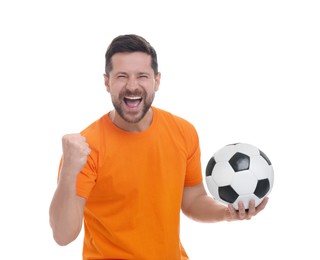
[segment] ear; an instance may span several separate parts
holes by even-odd
[[[107,74],[104,74],[104,83],[106,87],[107,92],[110,92],[110,82],[109,78]]]
[[[158,91],[160,84],[161,74],[159,71],[155,77],[155,91]]]

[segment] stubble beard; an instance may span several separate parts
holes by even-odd
[[[116,102],[113,98],[112,101],[113,105],[116,111],[121,117],[125,122],[132,123],[132,124],[140,122],[145,116],[149,110],[153,102],[155,95],[155,93],[149,96],[146,95],[148,94],[144,91],[141,96],[141,92],[139,93],[131,93],[127,92],[121,93],[119,96],[119,100],[118,98]],[[129,95],[135,96],[136,94],[140,95],[142,98],[143,105],[141,110],[138,112],[133,112],[131,113],[124,110],[121,105],[124,101],[123,100],[124,96],[131,96]]]

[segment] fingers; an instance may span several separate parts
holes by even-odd
[[[238,218],[241,220],[247,219],[247,213],[244,205],[242,201],[239,201],[238,206]]]
[[[265,197],[261,203],[256,207],[256,215],[258,213],[265,208],[268,202],[269,198],[267,197]]]
[[[229,221],[236,220],[237,218],[237,214],[238,214],[236,210],[235,209],[232,204],[228,204],[228,210],[230,215],[230,219],[228,219]]]
[[[90,155],[91,151],[91,150],[88,143],[87,144],[86,139],[87,138],[83,137],[81,145],[83,153],[87,155]]]
[[[255,202],[256,201],[253,200],[249,201],[249,203],[247,213],[247,218],[245,219],[249,219],[248,220],[252,218],[252,217],[256,215],[256,211]]]
[[[72,148],[77,150],[85,155],[89,155],[91,151],[85,137],[78,133],[74,134],[68,134],[63,136],[62,141],[64,150],[72,149]]]
[[[235,210],[231,203],[228,205],[228,209],[230,216],[231,220],[250,220],[253,216],[257,215],[260,211],[264,209],[268,201],[268,199],[267,197],[263,199],[263,200],[256,208],[255,206],[255,202],[254,200],[250,200],[249,203],[248,208],[246,209],[243,202],[241,201],[238,202],[238,210]]]
[[[87,162],[88,156],[91,152],[89,145],[86,141],[86,137],[79,135],[81,134],[68,134],[63,136],[62,140],[63,152],[63,169],[67,172],[72,175],[78,174]]]

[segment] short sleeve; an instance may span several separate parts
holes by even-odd
[[[189,156],[187,161],[187,165],[185,181],[185,186],[193,186],[198,184],[202,182],[202,178],[201,159],[200,160],[201,155],[199,141],[199,139],[196,131],[194,127],[192,126],[189,133],[189,137],[187,140],[188,144]]]
[[[77,195],[84,198],[88,199],[89,195],[90,195],[91,191],[95,185],[96,181],[96,175],[97,177],[95,164],[94,162],[91,155],[89,156],[86,164],[77,177],[76,190]]]
[[[95,185],[97,177],[97,167],[99,152],[96,142],[94,137],[96,132],[92,131],[87,131],[90,129],[87,129],[83,131],[82,130],[81,134],[86,137],[88,143],[91,150],[90,154],[87,159],[87,162],[77,177],[76,191],[78,196],[88,199],[89,196],[92,190]],[[92,125],[91,128],[92,130]]]

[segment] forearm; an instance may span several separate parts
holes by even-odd
[[[244,204],[240,201],[238,204],[238,210],[235,210],[230,203],[227,207],[216,201],[212,197],[208,196],[204,188],[203,183],[194,186],[186,187],[184,189],[181,208],[185,215],[197,221],[202,222],[208,222],[229,221],[250,219],[264,209],[269,199],[266,197],[259,206],[255,208],[254,200],[250,201],[248,210],[245,210]]]
[[[200,196],[199,196],[195,199],[189,207],[183,210],[184,214],[194,220],[200,222],[207,222],[211,223],[228,220],[227,219],[228,213],[228,208],[224,206],[216,201],[211,197],[205,194],[204,194]]]
[[[83,208],[86,200],[76,195],[75,179],[69,178],[60,178],[57,188],[52,200],[50,207],[50,223],[55,241],[60,245],[65,245],[73,241],[78,235],[81,230],[83,217]]]

